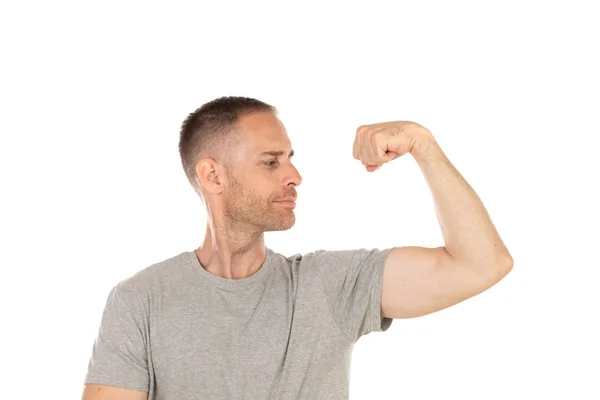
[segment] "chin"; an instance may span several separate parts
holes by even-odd
[[[266,229],[265,228],[265,232],[272,231],[285,231],[291,229],[295,224],[295,220],[294,222],[286,224],[280,224],[276,226],[271,226]]]

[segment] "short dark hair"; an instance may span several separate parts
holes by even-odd
[[[277,108],[254,98],[235,96],[223,96],[206,103],[187,116],[181,127],[179,145],[179,151],[183,168],[188,179],[198,194],[202,197],[195,169],[197,162],[203,157],[212,157],[227,169],[231,168],[235,160],[231,156],[238,139],[235,127],[240,118],[251,113],[263,111],[278,114]]]

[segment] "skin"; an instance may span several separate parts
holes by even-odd
[[[211,157],[202,158],[195,167],[201,186],[207,209],[208,220],[205,237],[202,245],[195,251],[200,264],[210,273],[227,279],[242,279],[251,276],[259,270],[266,258],[263,232],[288,230],[295,224],[294,208],[274,201],[289,196],[297,197],[296,187],[302,183],[302,177],[291,161],[292,147],[285,127],[275,114],[268,112],[257,112],[241,117],[236,127],[241,135],[240,144],[234,149],[236,162],[232,170],[228,171]],[[265,151],[283,151],[280,156],[260,155]]]
[[[414,318],[444,309],[476,295],[491,287],[511,271],[513,264],[512,258],[494,226],[483,204],[475,192],[446,156],[429,130],[418,124],[410,121],[392,121],[358,127],[352,155],[363,164],[369,172],[374,172],[384,164],[408,153],[412,155],[419,166],[432,193],[436,212],[446,246],[437,247],[403,246],[393,248],[384,263],[381,315],[390,318]]]

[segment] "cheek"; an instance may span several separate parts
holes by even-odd
[[[245,194],[245,196],[257,199],[270,200],[275,196],[277,191],[273,189],[273,174],[266,168],[254,167],[247,167],[247,171],[242,171],[236,175],[235,184],[236,192],[241,192]]]
[[[252,196],[263,201],[271,201],[275,195],[272,189],[272,184],[268,180],[264,179],[255,178],[257,179],[250,181],[249,185],[246,189],[252,194]]]

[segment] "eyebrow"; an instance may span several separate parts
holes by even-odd
[[[260,152],[260,156],[265,155],[280,156],[284,154],[284,151],[266,151],[261,153]],[[294,150],[292,150],[289,155],[289,157],[292,157],[294,154]]]

